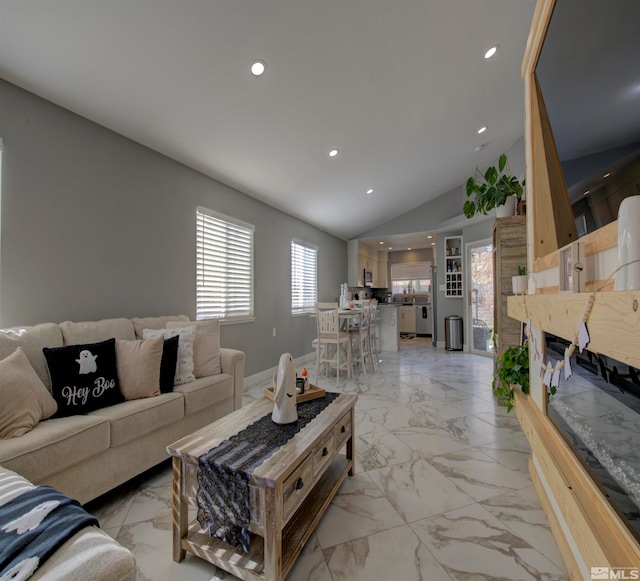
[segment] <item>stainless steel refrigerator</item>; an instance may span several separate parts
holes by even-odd
[[[437,345],[437,299],[438,295],[437,272],[437,266],[431,266],[431,295],[432,317],[432,343],[435,348]]]

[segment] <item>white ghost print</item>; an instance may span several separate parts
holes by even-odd
[[[97,355],[93,355],[89,350],[82,350],[79,355],[80,358],[75,361],[80,364],[79,374],[84,374],[95,373],[97,370],[97,365],[96,363]]]
[[[25,514],[6,525],[2,530],[6,533],[16,532],[19,536],[27,532],[36,529],[49,514],[49,513],[57,508],[60,504],[60,500],[52,500],[41,503]]]

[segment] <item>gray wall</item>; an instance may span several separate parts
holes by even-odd
[[[255,224],[255,322],[221,327],[222,345],[245,350],[247,375],[275,366],[284,351],[296,357],[311,352],[316,326],[311,318],[290,316],[290,241],[294,237],[319,246],[318,291],[320,300],[336,300],[347,273],[347,243],[151,150],[0,79],[0,137],[4,139],[0,243],[0,326],[51,322],[182,313],[195,317],[195,208],[199,205]]]
[[[426,262],[433,262],[433,250],[430,248],[400,251],[390,251],[388,255],[388,261],[389,265],[403,263]]]

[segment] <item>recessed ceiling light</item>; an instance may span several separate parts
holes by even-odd
[[[390,246],[389,248],[388,246],[388,250],[392,250],[394,248]]]
[[[369,195],[371,195],[372,194],[374,190],[371,188],[369,189],[365,192]]]
[[[430,239],[432,238],[432,235],[428,235],[427,238]]]
[[[437,243],[433,242],[431,244],[432,246],[436,244]]]
[[[382,245],[385,243],[382,241],[380,241],[379,244]]]
[[[255,76],[260,76],[265,72],[266,68],[266,64],[265,62],[261,60],[256,60],[251,66],[251,73]]]
[[[484,56],[485,59],[488,59],[495,55],[497,51],[498,47],[496,44],[486,51],[486,52]]]
[[[612,174],[609,172],[605,174],[604,174],[603,178],[607,178]]]
[[[334,157],[337,156],[338,152],[338,149],[333,149],[329,151],[329,155],[330,157]]]
[[[588,191],[585,191],[583,195],[585,196],[589,194],[590,192],[590,190],[586,190]]]
[[[485,126],[483,126],[479,129],[478,129],[477,133],[480,134],[484,133],[487,129],[487,127]]]
[[[408,247],[407,250],[409,250],[409,251],[413,249],[410,247]]]

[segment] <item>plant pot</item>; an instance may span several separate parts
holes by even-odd
[[[514,196],[509,196],[506,201],[504,205],[496,207],[496,217],[500,218],[511,217],[515,215],[515,204],[516,200]]]
[[[528,286],[528,279],[526,275],[518,275],[512,277],[512,289],[514,295],[522,295],[526,293]]]

